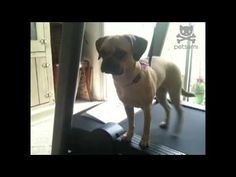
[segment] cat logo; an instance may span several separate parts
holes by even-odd
[[[188,26],[184,26],[180,25],[180,33],[176,36],[177,38],[177,42],[180,43],[181,41],[188,40],[193,42],[191,43],[195,43],[195,39],[196,41],[195,37],[196,37],[194,33],[193,32],[193,27],[192,25]]]

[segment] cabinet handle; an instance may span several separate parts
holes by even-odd
[[[52,96],[52,94],[53,93],[49,92],[45,94],[45,97],[48,98]]]
[[[42,44],[46,44],[47,43],[46,39],[40,39],[40,43]]]
[[[48,63],[43,63],[42,66],[43,68],[47,68],[51,65]]]

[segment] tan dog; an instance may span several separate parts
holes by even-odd
[[[143,135],[140,144],[141,147],[147,147],[149,144],[149,140],[151,116],[151,110],[152,102],[155,96],[164,108],[166,113],[166,118],[160,125],[161,128],[168,128],[170,113],[170,106],[166,98],[167,91],[169,94],[172,102],[177,112],[178,118],[178,124],[176,124],[175,133],[180,132],[182,123],[182,111],[180,103],[180,97],[181,91],[184,96],[190,97],[194,95],[183,90],[181,83],[181,75],[177,66],[158,57],[153,57],[151,67],[138,61],[144,52],[147,46],[147,41],[140,37],[132,35],[118,35],[116,36],[107,36],[100,38],[96,41],[96,48],[99,54],[99,58],[103,58],[101,70],[103,72],[112,74],[114,82],[119,99],[123,102],[128,119],[128,130],[126,134],[122,139],[126,141],[130,141],[134,132],[134,107],[139,107],[143,109],[144,113],[144,124]]]

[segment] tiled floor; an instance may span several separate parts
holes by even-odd
[[[52,115],[42,121],[34,123],[31,124],[31,153],[32,155],[43,154],[51,154],[52,135],[53,129],[53,115]]]
[[[31,110],[31,155],[50,155],[51,153],[52,138],[53,132],[54,112],[55,105],[45,107]],[[74,105],[74,114],[94,105],[101,103],[102,102],[79,102]]]

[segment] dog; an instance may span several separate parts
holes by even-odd
[[[160,128],[167,129],[169,125],[170,111],[171,108],[166,97],[168,92],[171,100],[177,112],[178,122],[175,128],[175,133],[179,133],[181,129],[183,120],[183,111],[180,104],[180,96],[181,94],[187,97],[195,96],[191,93],[187,92],[182,88],[180,71],[176,65],[166,60],[159,57],[152,57],[151,66],[141,61],[140,59],[147,47],[147,40],[141,37],[134,35],[115,35],[113,36],[105,36],[97,39],[95,43],[98,54],[98,59],[102,58],[101,71],[113,75],[114,84],[119,98],[123,103],[128,119],[128,129],[126,134],[122,138],[123,141],[130,142],[134,133],[134,107],[142,108],[144,115],[144,121],[143,134],[139,144],[141,148],[145,148],[149,146],[149,141],[151,117],[151,109],[154,96],[163,107],[166,113],[165,119],[160,124]]]

